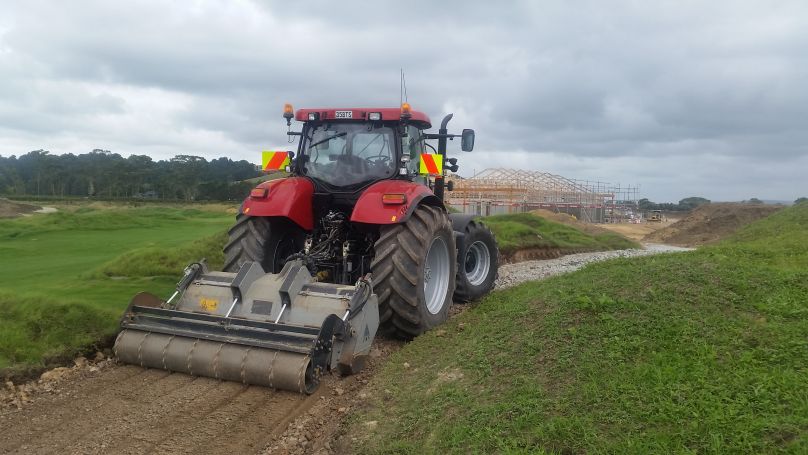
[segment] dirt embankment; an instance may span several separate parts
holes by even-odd
[[[590,223],[582,222],[573,216],[565,213],[559,213],[544,209],[538,209],[530,212],[531,213],[547,220],[567,225],[591,235],[596,235],[604,233],[609,231],[596,224]]]
[[[734,203],[711,203],[699,207],[677,222],[647,235],[644,241],[683,246],[697,246],[712,243],[722,239],[732,234],[742,227],[759,219],[764,218],[783,208],[782,206],[758,204]]]
[[[35,212],[42,209],[41,207],[34,205],[16,202],[1,198],[0,199],[0,218],[12,218]]]
[[[567,225],[586,233],[594,236],[609,232],[614,232],[624,237],[637,242],[641,242],[649,234],[665,227],[679,220],[678,219],[666,217],[665,221],[657,223],[641,223],[637,224],[631,223],[597,224],[583,222],[571,215],[563,213],[558,213],[543,209],[539,209],[530,212],[545,219]]]
[[[617,233],[632,240],[639,242],[645,241],[647,236],[655,232],[665,228],[678,221],[678,219],[667,218],[667,221],[652,223],[645,222],[636,224],[632,223],[624,223],[606,224],[600,225],[604,229]]]

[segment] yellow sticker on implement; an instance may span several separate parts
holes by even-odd
[[[212,299],[201,298],[199,302],[199,305],[203,310],[208,311],[215,311],[219,304],[218,300]]]

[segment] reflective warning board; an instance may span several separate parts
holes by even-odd
[[[275,171],[284,170],[290,163],[289,152],[285,151],[262,151],[262,171]]]
[[[443,164],[443,156],[439,154],[428,154],[424,153],[420,155],[420,168],[419,173],[423,175],[438,176],[442,176]]]

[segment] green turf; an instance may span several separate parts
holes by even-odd
[[[83,347],[113,333],[121,312],[135,293],[146,289],[161,295],[168,293],[188,262],[206,256],[215,264],[221,265],[222,234],[232,222],[232,215],[201,210],[164,207],[97,210],[86,208],[66,212],[0,221],[0,359],[0,367],[42,364],[51,358],[74,353]]]
[[[444,326],[446,333],[430,332],[398,351],[372,381],[370,404],[353,417],[348,436],[359,453],[708,453],[713,454],[808,453],[808,203],[785,210],[742,230],[732,240],[691,252],[611,261],[588,266],[578,272],[497,292]]]
[[[531,248],[597,250],[608,250],[632,248],[640,247],[636,243],[616,233],[611,232],[595,235],[591,235],[569,226],[551,221],[529,213],[498,215],[483,218],[484,222],[489,226],[496,237],[500,251],[505,254],[509,254],[521,249]]]

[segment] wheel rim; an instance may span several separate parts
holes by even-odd
[[[437,237],[432,242],[427,252],[424,270],[424,294],[427,310],[432,314],[438,314],[444,305],[448,290],[450,267],[450,258],[448,248],[445,241],[441,238]]]
[[[280,240],[276,248],[274,257],[272,263],[273,270],[270,271],[273,273],[279,273],[285,264],[285,260],[290,256],[300,251],[296,247],[294,238],[287,236]]]
[[[483,283],[489,274],[490,266],[490,252],[487,245],[481,241],[476,241],[467,250],[464,262],[464,267],[466,278],[471,285],[477,286]]]

